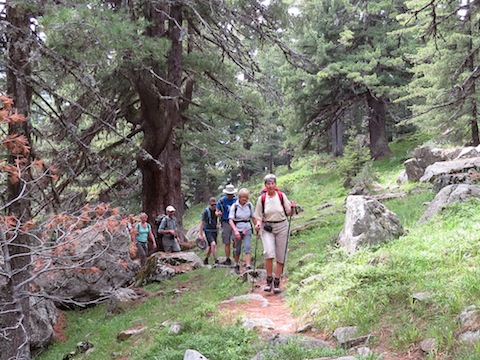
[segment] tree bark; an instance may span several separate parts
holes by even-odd
[[[374,96],[371,92],[367,92],[367,103],[369,112],[368,116],[369,122],[370,148],[370,154],[373,159],[377,160],[392,155],[392,152],[388,145],[388,140],[386,130],[386,114],[384,101]]]
[[[172,5],[169,10],[168,30],[166,33],[171,43],[171,47],[167,57],[166,81],[151,78],[150,74],[144,74],[136,81],[141,101],[142,124],[144,129],[144,140],[141,147],[147,152],[138,158],[138,166],[142,173],[142,208],[149,216],[149,222],[153,224],[155,217],[165,212],[166,206],[173,205],[176,209],[177,222],[181,227],[181,221],[184,211],[184,201],[181,189],[181,153],[183,122],[181,100],[181,91],[183,68],[183,59],[181,35],[181,28],[183,21],[181,7]],[[162,25],[164,19],[160,17],[158,26],[153,26],[151,30],[151,36],[164,36],[165,30]]]
[[[29,199],[24,194],[24,188],[28,183],[28,169],[31,162],[30,156],[32,149],[30,151],[10,153],[7,159],[10,165],[17,166],[21,176],[20,180],[16,180],[10,175],[7,186],[9,204],[8,213],[17,222],[14,226],[8,229],[6,234],[2,232],[0,239],[4,260],[2,268],[6,282],[5,289],[0,296],[0,349],[1,357],[5,359],[30,359],[30,320],[28,288],[29,268],[31,264],[30,237],[21,231],[23,225],[30,221],[31,217]],[[31,73],[30,54],[32,45],[30,39],[30,14],[20,7],[11,6],[8,2],[6,6],[7,38],[7,91],[14,101],[14,105],[18,112],[28,118],[30,111],[32,92],[27,82]],[[30,145],[28,120],[22,123],[9,123],[8,135],[20,135],[25,137]]]
[[[344,148],[343,147],[343,136],[344,128],[343,123],[341,120],[337,120],[332,124],[331,128],[332,150],[332,152],[335,157],[343,155]]]
[[[470,108],[471,114],[470,126],[471,130],[471,146],[478,146],[480,143],[480,139],[478,123],[477,103],[476,84],[475,80],[471,82],[471,87],[469,91],[469,95],[471,110]],[[475,57],[476,51],[474,48],[472,40],[472,34],[475,32],[471,29],[475,26],[475,22],[472,19],[472,15],[476,9],[474,4],[468,3],[468,13],[469,30],[468,51],[469,55],[467,61],[467,65],[469,70],[473,74],[475,70]]]

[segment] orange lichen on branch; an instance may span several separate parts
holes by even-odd
[[[10,134],[5,137],[2,141],[2,146],[6,147],[12,154],[19,155],[24,155],[24,156],[28,155],[30,151],[30,147],[28,145],[28,140],[24,135],[14,134]]]
[[[30,220],[22,224],[22,231],[27,232],[28,232],[35,227],[36,223],[35,222]]]
[[[3,109],[9,110],[13,106],[14,102],[12,98],[9,97],[4,95],[0,95],[0,105],[2,108]]]
[[[4,231],[7,231],[8,229],[12,229],[16,227],[18,223],[17,219],[13,216],[9,215],[10,216],[1,216],[0,219],[0,225]]]
[[[26,120],[24,115],[20,114],[16,111],[11,114],[10,114],[8,123],[22,123]]]
[[[99,217],[105,214],[109,209],[108,205],[104,204],[106,203],[102,203],[98,205],[97,205],[94,210],[94,215],[97,217]]]

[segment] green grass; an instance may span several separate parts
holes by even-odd
[[[277,172],[279,187],[300,204],[303,211],[291,219],[292,229],[298,229],[291,235],[285,274],[288,279],[286,302],[301,321],[312,321],[317,329],[329,334],[339,326],[358,325],[363,333],[375,334],[372,347],[381,343],[384,348],[400,353],[417,348],[421,339],[434,338],[438,341],[438,354],[425,359],[444,359],[467,360],[480,358],[480,345],[459,343],[456,336],[461,327],[457,317],[466,306],[480,304],[480,200],[472,199],[449,207],[424,223],[417,223],[426,208],[424,204],[435,197],[428,185],[415,183],[397,185],[396,180],[408,155],[424,138],[420,137],[392,143],[393,157],[372,164],[378,180],[385,192],[404,192],[406,197],[384,200],[385,206],[398,215],[406,231],[405,235],[386,244],[364,248],[354,254],[349,254],[335,244],[345,217],[344,201],[349,191],[343,188],[335,159],[314,155],[299,160],[291,171],[282,168]],[[237,321],[223,325],[217,304],[226,298],[250,292],[250,284],[239,282],[225,271],[203,269],[179,276],[160,284],[151,284],[146,288],[152,292],[162,290],[165,295],[134,305],[126,313],[105,319],[105,305],[68,314],[67,342],[56,343],[37,358],[43,360],[60,358],[74,349],[77,342],[86,340],[95,344],[95,352],[84,358],[101,359],[124,356],[133,359],[181,359],[186,349],[195,348],[210,359],[250,359],[261,350],[266,359],[299,359],[343,355],[345,351],[318,349],[307,352],[295,344],[283,345],[274,349],[262,343],[254,332],[243,329]],[[148,325],[148,330],[140,336],[121,342],[114,340],[119,331],[136,325]],[[183,221],[187,228],[199,224],[199,215],[206,204],[200,204],[189,209]],[[183,323],[181,333],[173,336],[162,324],[166,321]],[[414,302],[411,295],[425,291],[431,295],[425,302]],[[252,180],[250,190],[254,196],[261,188],[261,181]],[[368,359],[379,359],[378,353]],[[179,294],[173,294],[173,289],[180,289]]]

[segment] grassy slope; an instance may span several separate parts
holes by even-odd
[[[335,163],[330,159],[318,157],[305,158],[297,162],[293,171],[277,170],[279,187],[286,191],[290,199],[296,199],[305,210],[292,219],[292,229],[301,226],[307,227],[291,237],[286,273],[288,277],[287,300],[298,317],[305,321],[313,321],[319,330],[329,332],[339,326],[358,325],[365,332],[376,334],[372,346],[379,345],[401,353],[417,347],[420,340],[431,336],[439,342],[439,352],[430,359],[480,359],[480,346],[459,344],[454,335],[459,330],[458,315],[465,306],[478,304],[480,296],[480,256],[478,199],[450,207],[438,216],[423,224],[416,223],[425,209],[423,203],[432,199],[434,195],[426,186],[407,184],[398,189],[395,181],[409,150],[415,146],[414,142],[392,143],[395,156],[390,159],[375,163],[374,168],[383,187],[394,191],[404,191],[408,194],[405,198],[386,201],[385,205],[399,216],[407,231],[406,235],[388,244],[363,250],[351,256],[335,246],[334,242],[343,225],[344,215],[343,203],[347,194],[335,170]],[[254,333],[244,330],[234,318],[230,326],[220,322],[217,303],[236,294],[248,293],[251,285],[239,282],[225,271],[204,269],[180,276],[166,282],[147,286],[150,291],[164,290],[165,295],[136,305],[123,314],[104,320],[105,306],[68,314],[67,342],[56,343],[38,359],[58,359],[75,348],[77,342],[86,340],[96,344],[95,353],[84,358],[109,359],[114,352],[115,357],[128,356],[132,359],[181,359],[186,348],[195,348],[211,359],[251,359],[261,347]],[[293,346],[280,348],[280,353],[270,358],[291,360],[343,354],[341,350],[327,352],[314,349],[308,353]],[[115,342],[117,331],[136,325],[149,325],[147,332],[140,337],[121,342]],[[162,324],[167,320],[183,322],[183,329],[180,335],[171,335]],[[184,220],[186,226],[196,224],[203,205],[199,205],[189,212]],[[418,292],[429,292],[432,296],[427,302],[417,303],[411,302],[411,295]],[[247,184],[253,194],[260,189],[261,184]],[[173,289],[181,289],[179,294],[174,294]]]

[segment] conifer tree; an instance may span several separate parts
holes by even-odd
[[[407,41],[404,34],[393,33],[401,26],[395,17],[404,10],[402,1],[388,2],[383,1],[357,2],[339,0],[331,2],[313,1],[301,2],[300,14],[294,18],[294,33],[290,36],[294,41],[293,45],[304,57],[290,60],[297,68],[287,80],[286,87],[290,88],[289,95],[290,101],[297,108],[300,124],[310,138],[328,133],[332,125],[342,122],[346,124],[354,122],[360,127],[363,120],[367,120],[365,127],[370,137],[370,151],[372,158],[377,159],[389,155],[387,124],[395,121],[391,115],[392,102],[398,95],[398,89],[409,80],[408,65],[403,56],[404,47]]]
[[[408,95],[402,99],[411,103],[413,116],[410,121],[421,126],[437,135],[448,134],[448,138],[457,142],[468,143],[475,146],[480,143],[478,125],[478,94],[477,85],[479,70],[478,64],[479,56],[479,28],[478,5],[474,2],[463,3],[458,1],[439,2],[407,1],[409,12],[401,16],[406,28],[406,32],[414,33],[424,44],[409,54],[414,64],[413,70],[414,77],[408,87]]]

